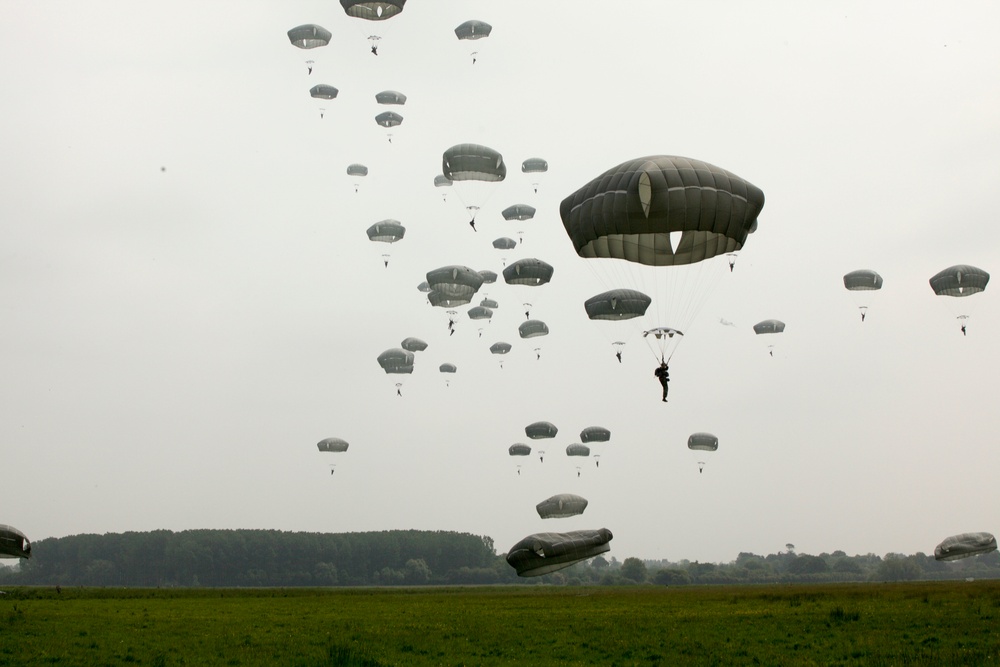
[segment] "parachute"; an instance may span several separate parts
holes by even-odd
[[[509,565],[515,569],[518,575],[523,577],[536,576],[550,573],[595,556],[610,551],[610,542],[613,538],[611,531],[605,528],[594,530],[584,530],[561,533],[548,532],[529,535],[518,542],[509,549],[506,559]]]
[[[500,153],[488,147],[476,144],[458,144],[446,150],[442,156],[442,174],[457,185],[456,192],[471,217],[470,224],[475,230],[475,216],[491,193],[492,184],[502,181],[506,178],[506,166]]]
[[[340,0],[343,8],[348,16],[369,21],[385,21],[401,13],[406,0]],[[372,53],[378,56],[377,47],[382,36],[371,33],[368,37]]]
[[[782,333],[785,328],[785,323],[779,320],[773,319],[768,319],[757,323],[752,327],[756,335],[765,335]],[[769,355],[773,357],[774,344],[767,344]]]
[[[947,538],[935,547],[934,554],[936,560],[947,561],[965,558],[997,550],[997,544],[995,536],[988,532],[974,532],[955,535]]]
[[[506,250],[512,249],[517,246],[517,242],[510,238],[506,237],[500,237],[495,239],[492,244],[495,249]]]
[[[354,163],[349,165],[348,166],[346,172],[349,176],[353,177],[355,193],[357,193],[360,187],[360,179],[368,175],[368,169],[365,165],[358,163]]]
[[[501,356],[500,362],[500,367],[503,368],[503,361],[502,356],[508,354],[512,348],[511,344],[504,342],[497,342],[490,346],[490,352],[494,355]]]
[[[427,272],[426,277],[427,282],[432,291],[428,295],[434,305],[447,306],[463,305],[469,303],[472,297],[483,284],[483,278],[479,273],[468,267],[456,265],[450,265]],[[431,295],[438,293],[441,298],[431,299]],[[435,299],[439,303],[434,303]]]
[[[501,212],[504,219],[508,221],[525,221],[533,219],[536,211],[534,207],[524,204],[516,204],[506,208]]]
[[[291,44],[301,49],[310,49],[328,45],[333,35],[327,30],[318,25],[312,24],[305,24],[294,28],[288,31],[287,34]]]
[[[716,451],[718,448],[718,438],[710,433],[700,432],[689,435],[688,442],[688,448],[697,451]],[[705,461],[698,461],[699,469],[700,474],[703,470]]]
[[[406,337],[401,343],[401,348],[407,351],[416,352],[425,350],[428,346],[426,342],[418,338],[412,337]]]
[[[540,183],[540,175],[548,171],[548,163],[544,159],[535,157],[526,159],[522,162],[521,169],[522,173],[529,174],[533,176],[532,186],[535,194],[537,194]]]
[[[339,453],[346,452],[349,447],[349,443],[341,438],[331,437],[322,440],[317,443],[318,450],[321,452],[330,452]]]
[[[439,372],[443,374],[449,374],[447,375],[453,374],[457,372],[457,368],[454,364],[448,363],[442,363],[439,367]],[[446,375],[445,382],[446,386],[450,386],[450,381]]]
[[[610,440],[611,432],[606,428],[598,426],[592,426],[583,429],[580,434],[580,438],[583,443],[596,442],[606,442]]]
[[[440,174],[434,177],[434,184],[435,188],[449,188],[453,186],[453,181],[447,177],[442,174]],[[447,191],[442,191],[442,197],[444,201],[447,201]]]
[[[554,438],[558,432],[557,427],[551,423],[546,421],[541,421],[530,424],[525,427],[526,436],[531,439],[539,439]]]
[[[868,301],[873,291],[881,290],[883,283],[882,277],[876,272],[872,270],[863,269],[850,272],[844,275],[843,279],[845,288],[855,296],[855,301],[860,311],[862,321],[864,323],[868,307]]]
[[[583,514],[589,502],[583,497],[573,494],[557,494],[541,502],[536,505],[536,509],[541,519],[556,518],[563,518]]]
[[[510,456],[527,456],[531,454],[531,448],[529,445],[521,443],[517,443],[510,446],[508,450]]]
[[[404,105],[407,99],[406,95],[397,91],[391,90],[385,90],[376,94],[376,100],[378,104],[385,105]]]
[[[703,161],[675,156],[649,156],[627,161],[598,176],[560,202],[560,217],[577,254],[591,262],[609,288],[629,288],[651,294],[655,312],[645,314],[646,329],[667,328],[686,331],[724,269],[720,261],[709,261],[741,249],[765,202],[762,191],[737,175]],[[668,360],[681,339],[674,337],[647,340],[660,361]]]
[[[374,224],[367,229],[367,235],[370,241],[391,244],[402,239],[405,234],[405,228],[399,221],[391,219],[387,219]],[[389,258],[389,253],[383,253],[382,257],[385,266],[387,267]]]
[[[567,445],[566,450],[567,456],[574,456],[585,457],[590,456],[590,448],[585,445],[577,443]]]
[[[0,524],[0,558],[31,558],[31,544],[27,537],[19,530],[10,525]]]
[[[376,359],[386,374],[409,374],[413,372],[414,357],[414,353],[410,351],[398,348],[391,348],[380,354]]]
[[[488,298],[484,298],[479,305],[484,308],[491,309],[495,309],[499,307],[498,302],[492,299]]]
[[[469,309],[467,313],[470,319],[476,320],[487,319],[487,320],[492,319],[494,313],[492,309],[482,306],[476,306]]]
[[[428,293],[432,290],[429,285],[426,281],[422,281],[424,282],[419,283],[417,287],[418,291],[424,293]]]
[[[930,285],[935,294],[939,296],[956,297],[956,299],[947,299],[954,315],[961,323],[961,332],[965,334],[968,320],[972,313],[971,303],[966,301],[964,297],[968,297],[984,291],[990,278],[989,273],[976,267],[968,265],[956,265],[941,271],[929,279]]]
[[[309,92],[312,98],[329,100],[337,98],[339,90],[332,86],[324,84],[319,84],[312,87]]]
[[[399,113],[388,111],[387,112],[383,112],[375,116],[375,122],[382,127],[389,129],[399,126],[403,122],[403,118]],[[387,132],[388,141],[391,143],[393,134],[391,132]]]
[[[510,285],[522,285],[532,287],[544,285],[550,281],[554,271],[553,267],[545,262],[534,258],[525,258],[512,263],[503,269],[503,276],[506,283]],[[525,303],[525,319],[530,319],[531,303]]]
[[[527,320],[518,327],[519,334],[522,339],[526,339],[531,338],[548,335],[549,329],[545,323],[539,320]]]
[[[469,20],[456,27],[454,31],[458,40],[470,40],[475,41],[489,36],[493,28],[490,24],[477,20]],[[477,63],[478,51],[472,51],[470,54],[473,64]]]
[[[495,283],[498,277],[496,273],[490,270],[482,270],[478,272],[482,278],[484,284],[491,284]]]
[[[652,301],[649,296],[635,290],[623,289],[615,289],[594,296],[584,302],[585,309],[590,320],[598,320],[620,321],[643,316]]]

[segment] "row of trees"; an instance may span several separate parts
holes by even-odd
[[[275,586],[375,586],[524,583],[567,585],[662,585],[925,580],[968,578],[1000,578],[1000,551],[954,562],[941,562],[926,554],[848,555],[842,551],[812,555],[794,553],[794,549],[767,555],[740,553],[735,561],[724,564],[626,558],[622,561],[601,556],[544,577],[522,579],[497,555],[491,537],[444,531],[390,531],[338,534],[287,532],[268,530],[197,530],[177,532],[161,531],[98,535],[90,534],[40,540],[32,546],[33,557],[12,568],[0,568],[0,585],[66,585],[147,587],[170,586],[240,587]]]

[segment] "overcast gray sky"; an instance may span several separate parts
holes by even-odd
[[[972,310],[966,338],[944,297],[934,297],[927,278],[952,264],[1000,267],[995,198],[1000,166],[1000,6],[993,2],[570,2],[411,0],[401,15],[376,27],[382,38],[377,58],[367,48],[373,25],[346,17],[338,2],[10,2],[0,3],[0,147],[0,443],[5,463],[3,521],[33,538],[156,529],[247,528],[334,532],[400,529],[457,530],[492,536],[501,552],[530,532],[607,527],[615,534],[611,555],[729,562],[741,551],[772,553],[793,542],[800,552],[927,552],[953,532],[995,530],[1000,317],[993,288],[961,301]],[[705,302],[671,363],[671,403],[661,404],[650,350],[633,334],[618,365],[603,325],[586,319],[582,300],[608,288],[574,251],[559,218],[559,201],[602,172],[635,156],[688,156],[726,168],[762,188],[767,199],[756,232]],[[553,281],[537,290],[496,283],[480,290],[501,304],[482,336],[464,315],[450,338],[445,314],[415,289],[428,270],[452,263],[502,272],[501,255],[489,242],[522,229],[525,242],[504,257],[537,257],[555,266]],[[484,144],[504,153],[509,177],[489,192],[473,234],[458,199],[432,187],[445,149],[463,141]],[[375,357],[409,335],[429,342],[398,396]],[[877,270],[886,281],[862,324],[841,276],[860,267]],[[544,458],[514,461],[506,451],[536,419],[560,427]],[[388,88],[409,96],[391,144],[375,121],[375,94]],[[534,504],[563,491],[591,500],[582,517],[541,521]],[[599,461],[568,459],[563,450],[591,424],[612,430]],[[407,226],[386,269],[364,230],[387,217]],[[334,34],[330,46],[305,52],[290,45],[285,31],[304,22],[322,24]],[[551,327],[547,338],[518,339],[523,300]],[[787,322],[771,356],[751,326],[768,317]],[[471,46],[452,31],[467,18],[490,22],[494,33]],[[519,163],[537,155],[550,164],[536,196]],[[719,451],[698,456],[685,445],[696,430],[718,435]],[[521,201],[538,207],[534,221],[508,224],[499,211]],[[351,442],[345,455],[319,454],[315,442],[333,435]],[[307,94],[317,82],[338,87],[339,98],[320,104]],[[344,169],[354,161],[371,169],[357,195]],[[488,347],[499,339],[514,344],[501,369]],[[448,387],[437,369],[446,360],[459,366]]]

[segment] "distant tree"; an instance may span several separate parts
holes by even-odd
[[[882,561],[876,571],[876,578],[883,581],[902,581],[915,580],[920,578],[922,573],[920,566],[912,557],[908,557],[901,554],[897,554],[889,553]]]
[[[404,580],[407,585],[419,585],[428,583],[431,577],[431,570],[423,559],[411,559],[406,561],[404,568]]]
[[[821,557],[805,554],[798,556],[788,564],[786,571],[791,574],[798,575],[803,575],[820,574],[828,572],[830,568],[826,561]]]
[[[652,575],[651,580],[653,584],[666,586],[681,585],[686,585],[691,583],[691,578],[684,570],[672,568],[665,568],[655,571]]]
[[[645,583],[648,577],[648,573],[645,563],[638,558],[632,557],[628,557],[623,562],[620,571],[620,575],[624,578],[636,583]]]
[[[602,556],[597,556],[591,560],[590,565],[592,568],[600,570],[605,569],[609,567],[609,561]]]

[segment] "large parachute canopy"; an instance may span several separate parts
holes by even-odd
[[[545,262],[535,258],[524,258],[510,264],[503,271],[503,276],[507,284],[515,285],[538,286],[548,283],[551,279],[555,269]]]
[[[564,227],[579,256],[593,260],[608,288],[631,288],[651,295],[656,312],[646,314],[647,328],[664,327],[687,330],[721,274],[719,261],[709,261],[741,249],[763,206],[765,197],[760,189],[731,172],[697,159],[663,155],[642,157],[627,161],[596,177],[561,202],[560,213]],[[668,359],[680,340],[675,338],[657,339],[660,359]]]
[[[306,24],[293,28],[287,32],[291,44],[302,49],[310,49],[328,45],[331,39],[332,35],[329,31],[319,25],[311,24]]]
[[[428,346],[427,342],[415,337],[406,337],[401,343],[401,348],[411,352],[416,352],[425,350]]]
[[[338,453],[347,451],[349,447],[349,443],[341,438],[331,437],[322,440],[317,443],[318,450],[321,452],[333,452]]]
[[[997,550],[997,543],[994,535],[988,532],[974,532],[955,535],[947,538],[938,545],[934,551],[935,559],[941,561],[947,561],[965,558]]]
[[[378,104],[385,105],[404,105],[407,99],[406,95],[400,92],[392,90],[385,90],[376,94],[376,100]]]
[[[554,518],[563,518],[583,514],[589,502],[583,497],[573,494],[564,493],[555,495],[537,504],[536,509],[541,519]]]
[[[596,442],[606,442],[610,440],[611,434],[609,429],[599,426],[591,426],[583,429],[580,434],[580,438],[583,443]]]
[[[531,454],[531,448],[529,445],[521,443],[517,443],[510,446],[508,450],[510,456],[527,456]]]
[[[644,315],[652,301],[650,297],[636,290],[626,289],[614,289],[594,296],[583,302],[589,319],[594,320],[607,320],[616,321],[636,318]]]
[[[883,279],[877,272],[867,269],[862,269],[849,272],[843,276],[844,285],[847,290],[851,292],[860,311],[862,323],[865,319],[871,293],[881,289],[883,285]]]
[[[549,331],[548,327],[543,321],[531,319],[524,322],[518,327],[520,337],[524,339],[548,335]]]
[[[611,531],[605,528],[594,530],[583,530],[564,533],[538,533],[525,537],[510,548],[506,560],[516,571],[519,576],[528,577],[550,573],[595,556],[610,551],[610,542],[613,538]]]
[[[31,558],[31,546],[30,542],[23,532],[12,526],[4,524],[0,524],[0,558]]]
[[[976,267],[968,265],[956,265],[943,270],[930,278],[930,285],[935,294],[940,296],[965,297],[984,291],[990,278],[989,273]]]
[[[566,450],[567,456],[576,456],[585,457],[590,456],[590,448],[585,445],[577,443],[567,445]]]
[[[412,373],[414,361],[414,353],[400,348],[391,348],[380,354],[377,358],[378,363],[382,367],[386,374],[407,374]]]
[[[386,20],[395,16],[402,12],[406,0],[340,0],[342,6],[348,16],[374,21]]]
[[[554,438],[558,432],[558,428],[552,423],[545,421],[537,421],[525,427],[525,432],[527,437],[533,439],[539,439]]]
[[[445,300],[450,301],[450,305],[462,305],[470,302],[472,297],[483,284],[483,278],[478,272],[466,266],[454,265],[449,265],[427,272],[426,279],[432,290],[432,294],[437,291]],[[434,305],[445,305],[444,303]]]

